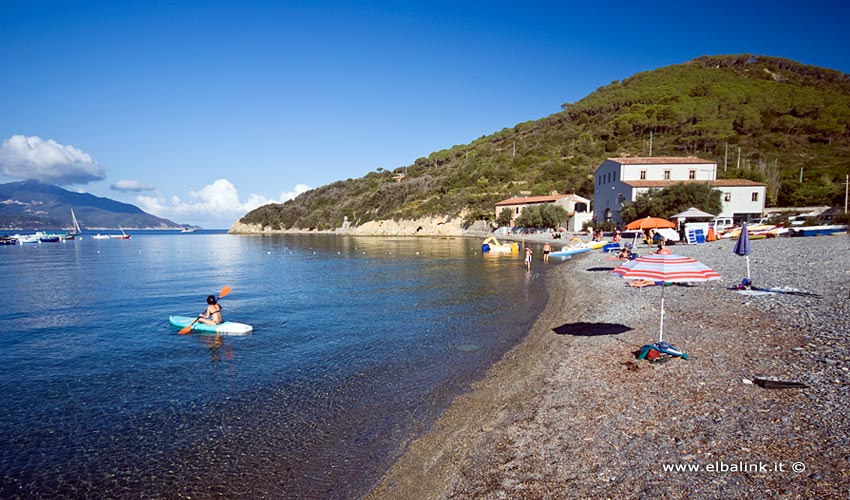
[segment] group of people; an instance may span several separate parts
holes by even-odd
[[[533,251],[531,247],[527,245],[524,245],[525,249],[525,260],[524,260],[527,270],[530,271],[532,259]],[[552,251],[552,248],[549,242],[546,242],[543,247],[542,252],[543,257],[543,262],[549,262],[549,256]]]
[[[672,254],[671,250],[665,246],[666,239],[661,233],[650,228],[644,235],[644,241],[651,246],[656,246],[655,254]],[[639,257],[634,251],[632,243],[625,243],[618,253],[617,258],[621,260],[629,260]],[[530,246],[524,245],[525,249],[525,261],[526,268],[530,271],[532,259],[533,251]],[[588,228],[592,237],[592,241],[602,241],[605,236],[602,230],[595,230]],[[550,243],[546,242],[543,247],[543,262],[549,262],[549,256],[552,251]],[[621,231],[616,229],[612,238],[612,243],[622,243]],[[584,242],[576,236],[575,235],[569,244]]]

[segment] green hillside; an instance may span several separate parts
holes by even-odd
[[[593,172],[607,157],[636,156],[652,156],[695,155],[718,162],[719,177],[744,177],[768,184],[768,205],[832,205],[843,203],[845,177],[850,169],[850,75],[774,57],[734,55],[701,57],[689,62],[638,74],[600,88],[578,102],[564,104],[561,111],[543,119],[521,123],[463,145],[440,151],[393,171],[382,170],[317,188],[285,203],[266,205],[246,214],[240,222],[278,229],[301,228],[329,229],[341,226],[344,217],[357,224],[372,220],[417,218],[424,215],[465,214],[466,220],[494,219],[494,203],[522,192],[538,195],[555,191],[593,198]]]

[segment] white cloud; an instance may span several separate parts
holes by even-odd
[[[161,196],[150,196],[140,195],[136,197],[137,204],[146,212],[178,222],[182,219],[187,219],[195,220],[201,218],[212,220],[225,220],[233,222],[255,208],[271,203],[281,203],[311,189],[308,185],[300,184],[296,185],[293,191],[282,192],[280,200],[270,199],[262,195],[251,193],[245,202],[240,201],[237,189],[228,179],[219,179],[211,184],[204,187],[199,191],[189,192],[188,200],[184,200],[177,196],[172,196],[169,200]]]
[[[299,195],[312,189],[310,186],[303,184],[297,184],[293,191],[285,192],[281,192],[280,202],[284,202],[293,199]]]
[[[53,140],[45,141],[36,136],[14,135],[2,143],[0,150],[0,173],[11,178],[32,179],[58,185],[83,184],[104,179],[105,173],[89,155],[70,145],[64,146]]]
[[[126,192],[134,192],[151,191],[155,190],[155,187],[141,182],[137,180],[126,180],[122,179],[117,181],[108,187],[112,190]]]

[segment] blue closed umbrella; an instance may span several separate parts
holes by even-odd
[[[750,272],[749,255],[751,252],[750,242],[746,222],[743,222],[741,232],[733,251],[735,254],[746,257],[747,269],[747,279],[750,280]]]

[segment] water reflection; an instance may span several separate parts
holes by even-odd
[[[213,334],[211,335],[198,335],[199,341],[208,348],[211,362],[215,363],[221,361],[223,355],[226,360],[232,361],[235,357],[234,353],[230,345],[225,343],[223,335]]]

